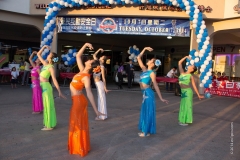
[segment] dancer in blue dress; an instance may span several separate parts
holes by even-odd
[[[140,115],[139,123],[138,127],[141,132],[137,134],[141,137],[150,136],[150,134],[155,134],[156,132],[156,109],[155,98],[155,94],[151,88],[150,85],[151,81],[152,82],[158,96],[162,102],[168,103],[168,101],[162,98],[162,96],[159,88],[158,87],[156,80],[156,75],[153,71],[154,68],[159,66],[161,63],[161,61],[157,59],[153,58],[147,62],[147,67],[145,66],[144,65],[141,59],[142,56],[146,50],[150,51],[150,53],[153,49],[149,47],[145,47],[140,54],[139,54],[137,58],[139,65],[143,71],[141,75],[140,76],[140,86],[143,93],[143,98]]]

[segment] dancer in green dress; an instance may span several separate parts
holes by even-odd
[[[190,123],[194,122],[193,121],[193,107],[192,109],[193,101],[193,92],[191,88],[190,83],[191,82],[193,88],[197,94],[200,100],[205,97],[203,96],[201,96],[198,91],[193,77],[192,74],[198,69],[193,65],[191,65],[187,67],[187,71],[185,73],[182,67],[182,64],[186,58],[190,60],[190,57],[186,56],[180,60],[178,64],[179,66],[180,75],[179,78],[179,84],[181,88],[181,98],[179,114],[179,125],[186,126]]]

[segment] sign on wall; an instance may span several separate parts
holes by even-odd
[[[117,17],[113,18],[107,17],[109,18],[103,17],[57,17],[58,29],[58,33],[84,33],[107,34],[118,34],[141,35],[150,35],[171,36],[190,37],[190,24],[188,20],[170,19],[145,18],[121,18]]]

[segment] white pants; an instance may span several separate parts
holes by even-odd
[[[104,88],[104,83],[102,81],[98,81],[97,83],[96,81],[96,86],[98,93],[98,111],[106,115],[106,116],[99,116],[100,119],[105,119],[107,118],[107,111],[106,102],[106,98]]]

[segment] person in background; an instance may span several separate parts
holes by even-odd
[[[62,61],[58,64],[58,68],[60,72],[65,72],[66,70],[66,68],[63,61]]]
[[[24,71],[24,73],[22,79],[22,87],[24,84],[26,78],[26,85],[28,85],[29,80],[30,66],[29,61],[26,59],[24,63],[24,68],[25,66]]]
[[[119,66],[117,61],[116,64],[114,66],[114,70],[113,79],[115,80],[116,75],[117,76]]]
[[[212,80],[216,80],[216,77],[215,72],[212,72]]]
[[[132,87],[132,83],[134,76],[134,66],[131,59],[130,61],[129,59],[129,63],[126,67],[126,72],[128,79],[128,88],[131,88]]]
[[[179,77],[175,74],[177,74],[177,67],[175,66],[167,73],[166,77],[168,78],[172,78],[177,77],[175,78]],[[169,88],[168,90],[169,86],[169,82],[166,82],[166,90],[169,91]],[[173,83],[170,83],[170,91],[173,91]]]
[[[118,89],[123,89],[122,85],[123,81],[123,70],[124,72],[123,62],[121,62],[119,67],[118,68],[117,72],[118,82]]]
[[[225,71],[224,73],[223,71],[221,78],[222,81],[228,81],[229,79],[226,75]]]
[[[23,67],[24,65],[23,56],[22,58],[21,56],[19,61],[21,61],[19,63],[21,68],[22,65]]]
[[[221,78],[221,72],[217,72],[217,77],[215,78],[219,81],[223,80]]]
[[[13,67],[11,71],[11,83],[12,89],[14,88],[18,88],[16,86],[17,80],[18,75],[19,76],[18,72],[17,72],[15,67]]]

